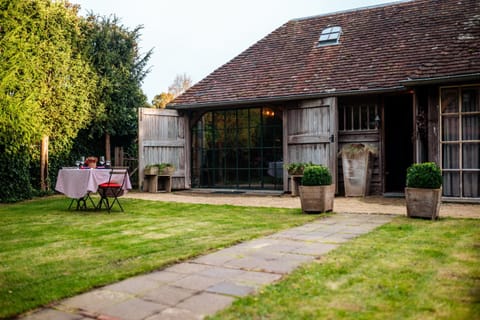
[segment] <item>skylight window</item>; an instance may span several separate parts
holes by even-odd
[[[319,39],[318,46],[323,46],[337,44],[339,43],[339,39],[342,31],[341,27],[337,26],[332,26],[334,27],[328,27],[323,30],[321,34]]]

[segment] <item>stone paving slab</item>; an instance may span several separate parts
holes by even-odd
[[[301,226],[282,231],[266,237],[249,241],[185,262],[174,265],[162,270],[124,280],[62,301],[50,307],[24,317],[25,320],[83,320],[87,319],[108,320],[130,320],[201,319],[227,307],[237,298],[258,292],[263,286],[279,280],[303,264],[308,263],[336,248],[343,243],[368,232],[391,220],[394,216],[355,214],[335,214]]]
[[[183,288],[177,287],[169,285],[165,285],[149,292],[141,297],[142,299],[155,302],[166,305],[170,306],[174,306],[186,299],[192,297],[199,292],[194,290]]]

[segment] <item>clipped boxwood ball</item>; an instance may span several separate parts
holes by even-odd
[[[332,177],[328,168],[322,165],[312,165],[305,168],[303,174],[302,181],[302,185],[307,186],[329,185],[332,184]]]
[[[410,166],[407,170],[406,182],[406,186],[410,188],[420,188],[437,189],[441,187],[442,183],[442,175],[441,170],[437,164],[433,162],[425,162],[423,163],[417,163]]]

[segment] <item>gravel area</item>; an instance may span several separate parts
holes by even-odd
[[[267,193],[259,194],[235,194],[234,192],[216,193],[204,191],[177,191],[170,193],[161,192],[157,193],[135,192],[129,192],[125,197],[158,201],[192,203],[217,204],[225,204],[243,206],[277,207],[288,208],[300,208],[300,201],[299,197],[293,197],[288,194],[271,194]],[[334,211],[341,213],[389,214],[402,215],[406,215],[405,199],[401,198],[389,198],[378,196],[369,196],[364,198],[360,197],[336,197],[334,203]],[[475,218],[480,220],[480,204],[443,202],[440,211],[440,217]]]

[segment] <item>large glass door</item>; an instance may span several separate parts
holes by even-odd
[[[282,134],[282,123],[280,110],[269,108],[250,108],[242,109],[211,111],[204,114],[194,126],[192,132],[192,187],[248,189],[268,189],[279,190],[283,189]]]
[[[441,88],[441,153],[443,177],[443,194],[448,197],[463,198],[480,198],[480,86],[466,86],[464,87]]]

